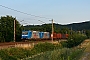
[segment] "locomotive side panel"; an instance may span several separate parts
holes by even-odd
[[[32,37],[31,38],[35,39],[40,38],[39,33],[38,31],[32,31]]]
[[[30,39],[31,38],[32,32],[30,31],[22,31],[22,38],[20,39]]]
[[[29,31],[28,34],[28,38],[29,40],[32,36],[32,31]]]
[[[50,36],[49,32],[44,32],[43,38],[48,39],[46,38],[50,38]]]
[[[39,32],[39,36],[41,40],[42,39],[44,34],[44,32]]]

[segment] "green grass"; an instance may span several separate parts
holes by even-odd
[[[20,48],[12,48],[4,49],[0,50],[0,59],[3,60],[17,60],[21,59],[26,60],[68,60],[66,59],[73,60],[78,60],[80,56],[83,52],[84,49],[80,49],[76,48],[75,49],[71,48],[62,48],[60,44],[55,44],[55,45],[51,43],[40,43],[36,45],[35,44],[34,48],[30,49],[31,48],[26,49]],[[32,58],[27,58],[30,57]],[[41,53],[43,54],[40,54]],[[41,55],[38,55],[39,54]]]
[[[84,49],[73,49],[69,48],[71,49],[67,48],[62,48],[64,49],[60,49],[52,51],[48,51],[40,55],[35,56],[35,57],[24,59],[25,60],[79,60],[80,57],[83,52]]]

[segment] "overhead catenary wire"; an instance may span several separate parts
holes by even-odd
[[[46,23],[40,20],[37,21],[39,21],[46,24]]]
[[[0,5],[0,6],[8,9],[11,10],[24,14],[36,17],[47,19],[52,19],[50,18],[49,18],[38,16],[26,13],[27,12],[21,12],[23,11],[16,10],[12,8],[7,7],[3,5]]]
[[[49,18],[38,16],[26,13],[15,9],[9,7],[3,6],[5,5],[0,5],[1,7],[6,8],[10,10],[12,10],[23,14],[35,17],[42,18],[46,19],[51,20],[51,18]],[[34,20],[36,20],[35,18]]]

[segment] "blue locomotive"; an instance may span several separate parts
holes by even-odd
[[[48,32],[42,32],[36,31],[32,31],[28,30],[30,31],[22,31],[22,38],[20,39],[49,39],[50,37],[50,33]]]

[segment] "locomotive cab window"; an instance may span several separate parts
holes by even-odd
[[[22,32],[22,35],[28,35],[28,32]]]

